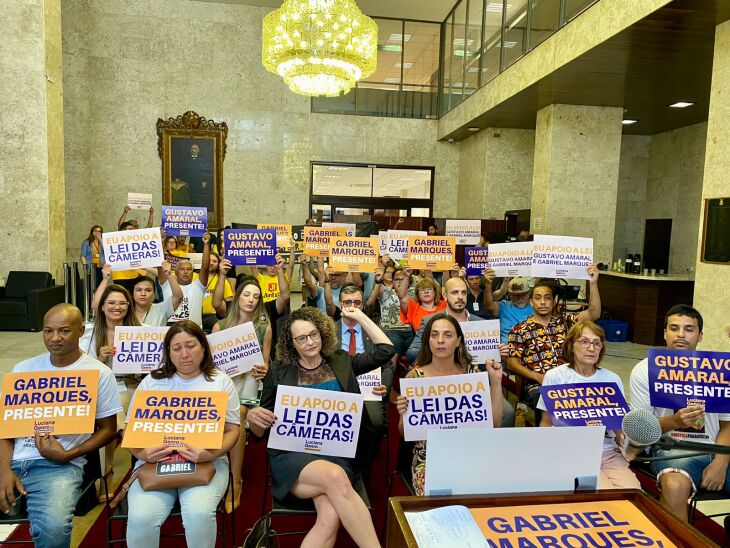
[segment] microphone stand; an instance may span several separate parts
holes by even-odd
[[[666,460],[674,460],[694,456],[713,454],[717,454],[730,455],[730,446],[693,442],[677,441],[670,438],[661,438],[649,448],[658,449],[670,450],[675,449],[684,451],[678,454],[669,456],[647,457],[638,456],[632,460],[638,462],[652,462]]]

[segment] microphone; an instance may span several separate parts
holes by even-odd
[[[625,458],[629,461],[635,460],[644,450],[660,440],[662,432],[658,418],[649,410],[645,409],[637,409],[631,411],[625,415],[622,421],[622,429],[624,433],[624,441],[621,451]]]

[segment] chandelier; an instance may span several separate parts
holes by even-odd
[[[263,22],[262,59],[265,69],[281,76],[292,92],[310,96],[334,96],[348,92],[357,81],[372,74],[376,67],[378,30],[376,23],[361,12],[353,0],[285,0],[280,8],[266,15]]]

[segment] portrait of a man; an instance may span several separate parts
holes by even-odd
[[[200,207],[205,206],[211,214],[215,210],[214,189],[214,159],[213,155],[214,143],[213,139],[198,139],[178,138],[172,137],[171,142],[171,177],[172,205]]]

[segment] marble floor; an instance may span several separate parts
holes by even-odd
[[[0,332],[0,378],[6,372],[11,370],[15,364],[25,359],[46,352],[40,333],[18,332]],[[629,377],[633,366],[647,355],[647,346],[627,342],[622,343],[607,343],[607,351],[601,366],[618,374],[621,378],[628,396]],[[697,507],[704,513],[709,514],[730,511],[730,501],[713,501],[700,503]],[[301,299],[297,294],[293,300],[293,306],[301,306]],[[0,540],[5,538],[11,529],[7,531],[0,529]],[[722,523],[722,518],[717,518],[718,522]],[[76,537],[77,531],[74,531]]]

